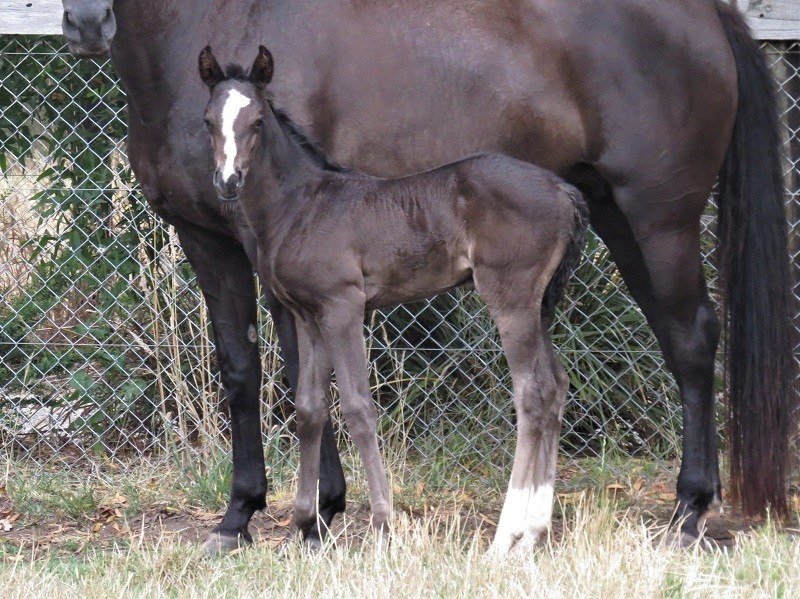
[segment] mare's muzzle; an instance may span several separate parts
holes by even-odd
[[[244,184],[244,177],[241,171],[237,169],[231,176],[225,180],[220,169],[216,169],[213,178],[213,182],[218,194],[219,199],[223,201],[234,201],[239,199],[239,195]]]
[[[70,51],[75,55],[81,57],[99,56],[107,53],[116,32],[116,22],[112,8],[113,3],[108,0],[96,0],[77,2],[70,0],[65,0],[62,22],[62,30],[67,40]]]

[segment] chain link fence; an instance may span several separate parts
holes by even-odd
[[[125,100],[109,62],[74,60],[58,37],[0,36],[0,256],[0,442],[14,454],[30,456],[44,463],[71,458],[125,463],[138,456],[186,451],[218,453],[228,451],[226,416],[215,366],[208,319],[195,280],[171,230],[151,217],[125,158]],[[367,330],[373,390],[381,408],[381,431],[386,444],[401,448],[417,462],[452,476],[506,468],[513,450],[514,420],[509,378],[495,329],[481,302],[472,293],[456,293],[433,300],[370,314]],[[665,370],[657,344],[638,307],[632,302],[603,244],[592,236],[552,334],[572,381],[563,427],[562,456],[573,461],[616,453],[650,459],[672,458],[680,453],[680,407],[674,382]],[[798,269],[800,204],[800,43],[764,44],[778,81],[786,142],[786,168],[795,280],[800,281]],[[270,461],[278,465],[292,443],[288,393],[269,316],[262,309],[260,326],[264,364],[264,434]],[[707,254],[713,250],[713,212],[704,219]],[[711,288],[715,292],[713,266],[707,266]]]

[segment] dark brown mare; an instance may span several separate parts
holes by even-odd
[[[547,329],[555,306],[583,245],[588,213],[580,192],[557,176],[531,164],[501,155],[479,154],[425,172],[394,179],[379,178],[344,169],[328,160],[285,114],[274,109],[264,88],[273,77],[273,58],[262,45],[247,77],[240,66],[230,66],[224,74],[208,46],[199,55],[199,72],[212,94],[204,115],[214,152],[214,182],[222,203],[240,200],[243,213],[257,239],[259,275],[274,296],[294,315],[299,347],[299,375],[295,403],[301,458],[294,522],[305,538],[318,525],[316,503],[322,428],[329,418],[328,394],[332,368],[336,375],[342,412],[366,468],[373,524],[381,537],[388,534],[391,506],[389,486],[377,445],[377,412],[371,396],[363,326],[365,310],[419,300],[464,285],[474,285],[497,325],[511,374],[518,437],[511,477],[492,550],[501,555],[530,548],[550,521],[561,419],[568,386],[567,374],[554,353]]]
[[[329,0],[65,0],[64,30],[73,52],[84,56],[110,52],[129,98],[129,158],[148,202],[159,215],[174,225],[204,293],[214,328],[222,381],[231,414],[234,470],[230,502],[212,546],[234,546],[244,537],[253,511],[265,507],[266,479],[259,431],[260,352],[253,336],[257,305],[253,273],[256,256],[254,236],[240,211],[222,211],[211,182],[212,156],[200,119],[208,94],[195,72],[196,53],[208,43],[228,59],[244,63],[254,46],[267,40],[281,69],[270,87],[276,101],[338,162],[381,177],[417,172],[477,151],[502,152],[558,173],[582,191],[589,206],[591,223],[609,247],[630,290],[650,323],[679,386],[683,408],[683,455],[676,489],[682,533],[697,538],[699,522],[720,494],[714,391],[714,359],[720,327],[703,278],[698,225],[715,179],[720,176],[720,252],[728,373],[732,491],[748,512],[784,511],[790,418],[795,402],[789,302],[789,278],[776,111],[769,70],[739,13],[717,0],[510,0],[417,2]],[[344,505],[344,480],[330,427],[326,425],[321,447],[320,512],[326,524]],[[291,313],[272,296],[269,300],[290,378],[297,380],[297,352]]]

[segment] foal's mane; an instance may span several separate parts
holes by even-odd
[[[283,132],[291,139],[311,158],[315,165],[327,171],[340,172],[350,172],[350,170],[328,158],[323,151],[309,136],[302,127],[293,121],[285,111],[275,106],[273,97],[266,91],[265,97]],[[252,84],[245,69],[239,64],[228,64],[225,70],[225,80],[235,80],[240,82]]]

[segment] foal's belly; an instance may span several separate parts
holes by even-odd
[[[442,244],[438,247],[431,248],[429,252],[418,252],[407,254],[400,253],[391,260],[380,264],[373,261],[365,261],[364,278],[364,289],[366,297],[366,308],[373,309],[407,303],[431,297],[460,286],[472,284],[472,272],[465,255],[451,254]]]

